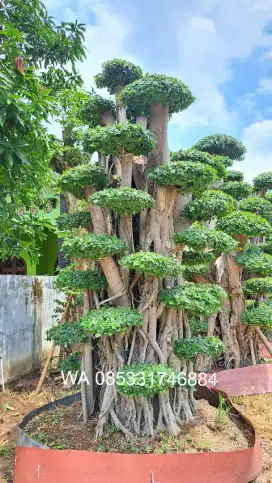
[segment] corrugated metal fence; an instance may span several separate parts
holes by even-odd
[[[56,323],[53,317],[56,304],[56,299],[61,297],[54,287],[54,277],[43,276],[0,275],[0,354],[3,359],[5,380],[11,380],[41,366],[51,346],[50,342],[45,341],[45,333],[47,329]]]

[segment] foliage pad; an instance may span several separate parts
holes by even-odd
[[[272,218],[272,205],[267,199],[260,197],[255,196],[257,197],[249,197],[245,199],[240,201],[239,205],[239,209],[243,211],[252,212],[258,214],[263,217],[269,219],[271,222]]]
[[[171,152],[171,161],[174,161],[199,162],[209,165],[216,170],[219,178],[223,178],[227,172],[224,164],[220,156],[213,156],[208,153],[201,152],[195,149],[190,149],[186,150],[180,150],[177,152]]]
[[[243,292],[246,294],[258,294],[263,295],[268,294],[272,294],[272,277],[267,277],[265,278],[254,278],[246,280],[243,284]]]
[[[194,144],[193,149],[196,149],[216,155],[221,155],[226,156],[234,160],[240,161],[244,159],[244,156],[246,152],[246,149],[242,143],[231,136],[222,134],[213,134],[205,137],[200,140]]]
[[[116,87],[121,86],[123,87],[142,77],[142,69],[138,66],[136,66],[131,62],[120,59],[116,59],[102,63],[102,73],[95,75],[95,81],[97,88],[107,88],[110,94],[115,94]]]
[[[124,307],[114,308],[116,307],[105,307],[98,310],[93,310],[89,312],[80,319],[80,322],[83,326],[85,330],[91,333],[93,337],[97,338],[103,336],[112,336],[118,333],[122,333],[134,327],[143,325],[143,315],[139,311]]]
[[[216,224],[216,228],[225,232],[232,235],[237,234],[237,235],[241,234],[245,235],[249,237],[260,236],[265,236],[271,234],[271,225],[265,219],[258,215],[248,212],[236,211],[219,220],[218,220]]]
[[[59,230],[63,231],[68,230],[70,230],[76,228],[88,227],[91,223],[91,217],[89,212],[87,210],[86,212],[80,211],[81,212],[65,213],[61,214],[56,220],[57,225]]]
[[[213,249],[217,253],[227,253],[232,251],[237,248],[237,243],[231,236],[224,232],[219,230],[209,229],[197,223],[196,222],[193,226],[183,232],[178,232],[174,234],[174,240],[177,245],[186,245],[193,248],[197,250],[208,248]]]
[[[179,339],[175,341],[174,346],[174,352],[177,357],[183,360],[194,360],[197,355],[201,355],[205,356],[216,357],[222,354],[225,350],[225,346],[223,342],[218,338],[214,336],[209,337],[193,337],[189,339]]]
[[[93,291],[99,291],[107,286],[107,282],[105,276],[99,273],[94,269],[90,268],[86,270],[77,270],[75,263],[61,270],[59,274],[56,278],[55,285],[57,289],[65,291],[76,290],[82,291],[83,290],[89,289]]]
[[[116,124],[104,127],[99,126],[94,129],[90,129],[85,132],[83,143],[84,145],[84,149],[88,152],[92,152],[97,151],[105,155],[113,155],[118,156],[125,151],[125,153],[137,155],[146,154],[153,150],[157,144],[155,136],[149,131],[140,125],[132,124]]]
[[[128,268],[137,272],[156,277],[161,278],[168,276],[174,276],[178,274],[181,270],[181,266],[179,262],[175,256],[164,256],[157,253],[147,252],[142,251],[130,255],[120,260],[120,264],[124,269]]]
[[[63,242],[62,249],[65,254],[71,257],[77,257],[85,259],[97,260],[100,258],[104,258],[111,257],[115,255],[121,255],[125,253],[128,249],[127,245],[116,236],[114,235],[101,234],[97,235],[93,234],[88,234],[84,235],[79,235],[72,238],[68,238]]]
[[[92,204],[107,208],[119,214],[132,214],[139,213],[147,208],[152,208],[154,205],[154,199],[147,193],[143,191],[134,189],[127,187],[123,187],[118,189],[107,189],[96,193],[89,198]]]
[[[241,181],[230,181],[220,185],[219,189],[225,193],[229,194],[229,195],[238,200],[239,200],[246,197],[251,195],[252,191],[252,186],[248,183]]]
[[[214,217],[221,217],[226,215],[235,209],[234,203],[234,199],[229,195],[218,190],[209,190],[204,192],[200,197],[196,198],[188,203],[181,212],[181,216],[192,221],[210,221]]]
[[[134,82],[123,89],[121,95],[121,100],[125,105],[136,106],[145,109],[147,104],[157,103],[163,105],[169,105],[169,110],[170,114],[182,111],[190,106],[195,101],[189,88],[183,83],[177,79],[163,75],[151,74],[146,74],[143,78]]]
[[[99,190],[104,189],[109,183],[109,176],[107,171],[103,167],[96,165],[88,165],[84,165],[69,169],[62,174],[58,179],[57,183],[60,188],[62,192],[68,192],[77,198],[83,198],[84,196],[83,187],[90,187]]]
[[[272,327],[272,307],[271,303],[261,303],[258,307],[254,307],[250,308],[242,313],[242,322],[247,325],[257,326],[261,327],[265,329],[271,329]]]
[[[137,363],[139,364],[124,365],[118,373],[116,384],[117,389],[120,393],[132,398],[139,396],[150,398],[165,391],[174,386],[175,374],[173,369],[166,365],[162,364],[142,363]]]
[[[218,311],[221,307],[223,301],[226,296],[226,294],[222,288],[218,285],[206,284],[203,285],[190,282],[184,282],[184,284],[175,288],[171,289],[162,290],[159,295],[160,300],[166,307],[178,310],[184,310],[193,315],[204,315],[208,316]]]
[[[83,327],[79,322],[65,322],[67,323],[62,323],[48,329],[46,333],[46,341],[55,341],[56,345],[61,346],[76,344],[84,344],[88,342],[88,334]]]
[[[116,110],[114,102],[112,100],[106,99],[101,96],[97,94],[92,94],[82,107],[79,114],[80,119],[87,125],[91,128],[95,128],[96,126],[101,125],[101,116],[106,115],[111,115],[115,119],[116,114]]]
[[[209,166],[204,165],[203,163],[194,162],[173,162],[169,164],[165,164],[153,168],[148,175],[149,179],[154,180],[158,185],[165,186],[178,187],[181,194],[196,193],[204,191],[211,183],[217,179],[217,174],[215,170]]]

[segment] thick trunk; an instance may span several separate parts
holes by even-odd
[[[142,115],[136,117],[136,124],[142,125],[141,126],[145,129],[147,129],[147,117]]]
[[[122,86],[117,86],[115,91],[116,101],[116,113],[117,123],[122,124],[126,124],[127,122],[126,114],[126,110],[124,106],[121,103],[119,99],[119,96],[122,90]]]
[[[131,215],[129,215],[125,214],[120,216],[119,232],[119,236],[121,240],[125,242],[129,247],[132,254],[134,251],[133,230],[132,229],[132,219]]]
[[[107,227],[104,215],[102,208],[99,207],[94,205],[89,201],[89,197],[94,193],[94,190],[89,187],[84,187],[84,191],[86,199],[88,203],[88,209],[91,215],[94,232],[96,234],[103,234],[107,233]]]
[[[181,232],[187,229],[191,225],[190,221],[180,216],[181,214],[182,209],[191,201],[192,197],[192,195],[188,195],[190,196],[178,196],[174,212],[174,226],[175,232]]]
[[[149,251],[150,247],[154,242],[154,251],[161,254],[170,254],[174,246],[173,239],[174,230],[173,221],[173,213],[177,197],[177,188],[169,188],[158,186],[156,192],[156,207],[151,210],[148,218],[144,245],[145,251]]]
[[[148,158],[147,166],[148,172],[154,166],[159,166],[163,164],[168,164],[170,161],[170,153],[168,147],[168,128],[169,110],[169,106],[164,106],[155,103],[151,105],[150,114],[149,130],[155,135],[157,142],[157,146],[150,154]]]
[[[102,114],[101,117],[101,124],[105,126],[108,126],[114,124],[115,121],[113,115],[109,114]]]
[[[130,306],[128,295],[124,284],[119,271],[116,264],[112,258],[104,258],[98,260],[107,280],[111,294],[115,299],[115,304],[118,306]]]
[[[89,343],[84,345],[82,357],[82,369],[86,375],[88,382],[81,382],[82,399],[83,417],[85,422],[89,417],[92,413],[94,408],[94,392],[93,388],[94,370],[93,366],[92,343],[91,336],[89,336]],[[86,314],[90,309],[90,295],[89,290],[85,290],[84,295],[84,313]]]
[[[122,172],[121,177],[121,184],[120,182],[121,187],[131,187],[132,179],[132,173],[133,159],[133,155],[129,154],[122,154],[124,155],[120,155],[120,160]]]
[[[216,283],[219,283],[228,295],[227,299],[224,302],[223,306],[218,315],[221,331],[222,339],[226,346],[225,361],[226,368],[236,367],[240,367],[243,358],[242,353],[244,349],[243,332],[241,321],[241,315],[244,306],[241,279],[241,270],[235,262],[233,257],[230,255],[223,255],[216,260],[215,266],[216,274]]]

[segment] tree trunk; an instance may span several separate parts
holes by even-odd
[[[133,159],[133,155],[129,154],[122,154],[121,156],[120,154],[120,159],[122,172],[121,179],[121,184],[120,182],[121,187],[131,187],[132,179],[132,173]]]
[[[136,117],[136,124],[142,125],[141,126],[145,129],[147,129],[147,117],[142,115]]]
[[[93,194],[95,190],[89,187],[84,187],[84,191],[86,199],[88,203],[88,209],[91,215],[94,232],[96,234],[106,234],[107,232],[107,228],[105,219],[104,214],[102,208],[94,205],[89,201],[89,197]]]
[[[116,101],[116,106],[117,114],[116,119],[117,117],[117,123],[122,124],[126,124],[127,122],[126,114],[126,110],[124,106],[121,103],[119,99],[119,96],[122,90],[123,86],[117,86],[115,91]]]
[[[174,229],[173,222],[173,213],[177,197],[177,188],[174,187],[170,188],[157,186],[156,195],[156,204],[155,208],[151,210],[148,218],[145,239],[145,246],[144,244],[145,251],[149,251],[150,247],[154,242],[154,249],[157,253],[164,254],[170,254],[174,245],[173,240]]]
[[[155,135],[157,142],[157,146],[150,154],[148,158],[147,165],[147,170],[150,171],[153,166],[159,166],[163,164],[168,164],[170,161],[170,153],[168,147],[168,130],[169,110],[169,106],[163,106],[159,104],[155,103],[151,104],[150,115],[149,130]]]
[[[101,124],[105,126],[107,126],[111,125],[115,123],[115,119],[114,119],[113,115],[109,114],[102,114],[101,117]]]
[[[118,295],[115,299],[115,304],[118,306],[130,306],[128,295],[125,286],[123,282],[119,271],[116,264],[112,258],[104,258],[99,260],[100,265],[107,279],[109,287],[111,293],[114,297]]]
[[[132,229],[132,219],[131,215],[125,214],[120,216],[119,233],[120,239],[125,242],[129,247],[132,254],[134,251],[133,230]]]
[[[94,392],[93,387],[94,371],[93,364],[92,347],[92,343],[91,336],[89,336],[89,343],[85,344],[83,349],[82,362],[82,367],[88,381],[88,382],[81,382],[81,389],[85,398],[85,401],[83,401],[83,412],[84,420],[86,420],[86,411],[87,413],[87,420],[92,413],[94,408]],[[88,313],[90,309],[90,295],[89,290],[85,290],[84,295],[84,314]]]

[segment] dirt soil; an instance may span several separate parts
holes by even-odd
[[[43,387],[42,392],[35,397],[33,392],[36,387],[38,381],[38,377],[29,376],[19,380],[15,383],[10,384],[5,392],[0,392],[0,483],[13,483],[13,465],[15,449],[15,445],[17,436],[17,425],[20,423],[24,416],[34,409],[67,395],[67,391],[63,390],[63,385],[52,382]]]
[[[227,451],[246,448],[252,445],[254,440],[252,431],[236,412],[228,413],[224,411],[219,414],[218,409],[210,406],[206,400],[201,400],[196,402],[198,415],[194,422],[185,425],[179,437],[168,436],[165,432],[158,433],[154,438],[148,437],[136,437],[131,441],[127,441],[124,436],[113,427],[108,425],[105,436],[98,441],[95,436],[95,430],[97,421],[94,417],[87,426],[82,423],[81,404],[77,403],[70,407],[57,408],[37,416],[27,424],[26,430],[29,436],[52,448],[59,449],[68,449],[125,453],[168,453],[214,451]]]
[[[236,407],[252,421],[256,429],[257,435],[262,441],[262,449],[263,469],[261,474],[255,481],[255,483],[272,483],[272,394],[268,394],[264,395],[259,395],[239,397],[234,398],[233,403],[234,401]]]

